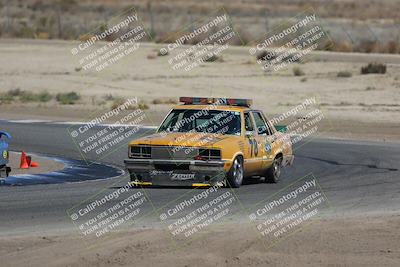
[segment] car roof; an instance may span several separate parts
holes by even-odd
[[[190,105],[186,105],[182,104],[184,105],[178,105],[173,107],[173,109],[186,109],[203,110],[201,109],[208,110],[218,110],[235,111],[239,111],[252,110],[249,108],[244,106],[224,105],[211,105],[213,104],[207,105],[203,105],[197,104],[193,105],[189,104]]]

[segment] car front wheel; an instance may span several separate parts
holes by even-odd
[[[278,157],[276,158],[275,158],[272,165],[266,172],[266,174],[265,181],[269,183],[277,183],[281,174],[282,162],[282,157]]]
[[[232,187],[237,188],[241,186],[243,179],[244,172],[243,169],[243,161],[241,157],[236,157],[234,160],[230,170],[229,171],[227,175],[229,185]]]

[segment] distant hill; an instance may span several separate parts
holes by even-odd
[[[263,37],[277,25],[293,17],[307,9],[312,8],[320,19],[321,24],[335,42],[334,50],[343,51],[399,53],[400,27],[400,12],[398,12],[399,3],[395,0],[302,0],[226,0],[222,1],[174,0],[157,1],[141,0],[128,1],[98,0],[27,0],[23,1],[1,1],[0,36],[5,37],[37,38],[48,39],[74,39],[99,27],[107,27],[108,21],[114,16],[124,10],[135,7],[145,26],[152,34],[155,41],[163,40],[172,33],[181,30],[184,26],[189,25],[198,19],[209,16],[219,8],[223,6],[231,18],[233,24],[246,43]]]

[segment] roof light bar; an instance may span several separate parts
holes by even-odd
[[[179,101],[184,103],[186,105],[192,104],[197,105],[195,104],[204,105],[210,104],[219,105],[226,105],[239,106],[243,106],[250,107],[252,104],[252,100],[248,99],[243,99],[223,98],[215,98],[195,97],[180,97]]]

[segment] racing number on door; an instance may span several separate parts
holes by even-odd
[[[255,138],[251,139],[249,137],[250,151],[250,156],[253,157],[253,156],[257,157],[258,155],[258,143],[256,139]]]

